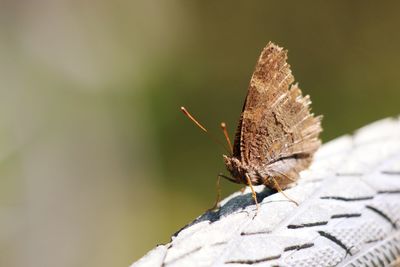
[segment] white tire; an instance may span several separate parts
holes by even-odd
[[[252,265],[257,266],[319,267],[328,266],[400,266],[400,121],[396,119],[385,119],[362,128],[353,135],[344,136],[326,144],[316,153],[314,162],[308,170],[302,172],[300,181],[284,192],[298,202],[299,206],[289,202],[281,193],[273,193],[261,186],[257,187],[260,209],[256,215],[256,209],[249,191],[235,193],[221,202],[221,208],[216,212],[207,212],[174,235],[170,243],[156,247],[140,260],[133,264],[134,267],[151,266],[223,266],[227,267]]]

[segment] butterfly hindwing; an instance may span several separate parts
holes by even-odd
[[[314,153],[321,144],[318,136],[321,131],[320,117],[315,117],[310,112],[310,101],[308,96],[303,97],[297,85],[290,85],[295,81],[289,66],[286,61],[288,52],[270,42],[262,51],[251,79],[234,144],[234,155],[246,164],[270,170],[278,168],[277,172],[284,172],[282,175],[297,176],[291,173],[297,173],[308,166]],[[286,162],[287,168],[278,165],[291,158],[292,162]]]

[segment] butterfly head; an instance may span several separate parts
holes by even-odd
[[[235,182],[238,183],[247,183],[245,182],[246,180],[245,175],[247,172],[247,168],[243,164],[238,158],[229,156],[223,155],[224,162],[228,171],[230,172],[233,178],[235,178]]]

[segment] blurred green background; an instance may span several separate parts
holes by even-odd
[[[170,235],[213,205],[216,175],[225,169],[219,148],[182,116],[179,107],[184,104],[211,131],[219,135],[219,121],[226,120],[232,136],[236,125],[253,68],[261,50],[270,39],[289,50],[289,62],[296,78],[304,92],[312,96],[314,113],[323,114],[324,141],[352,131],[369,122],[399,113],[400,83],[398,72],[400,68],[400,2],[344,1],[143,1],[75,1],[59,0],[17,1],[0,1],[0,266],[68,267],[73,266],[127,266],[159,243],[168,242]],[[223,192],[225,196],[237,190],[238,186],[223,182]]]

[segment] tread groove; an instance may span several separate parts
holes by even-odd
[[[291,246],[284,248],[284,251],[298,250],[309,248],[314,246],[314,243],[305,243],[307,244],[297,245]]]
[[[358,201],[371,200],[375,197],[373,196],[367,196],[363,197],[349,198],[337,196],[323,196],[319,198],[321,199],[328,200],[333,199],[331,200],[347,201],[349,202],[354,201]]]
[[[336,214],[331,216],[331,219],[344,218],[350,218],[359,217],[362,215],[359,213],[350,213],[348,214]]]
[[[306,223],[298,225],[295,225],[291,224],[286,227],[289,229],[296,229],[300,228],[311,227],[320,226],[328,224],[328,221],[320,221],[322,222]]]
[[[374,211],[374,212],[382,217],[391,224],[394,229],[397,229],[397,227],[396,223],[392,221],[390,217],[382,211],[376,208],[369,205],[366,205],[365,207],[370,210]]]
[[[334,236],[326,232],[322,231],[318,231],[318,232],[321,236],[326,238],[330,240],[335,243],[346,251],[346,254],[352,255],[351,251],[350,253],[350,248],[346,248],[348,247],[340,240]]]
[[[229,264],[254,264],[269,261],[273,260],[278,259],[282,256],[280,255],[275,255],[277,256],[272,256],[259,259],[251,260],[235,260],[227,261],[224,263]]]

